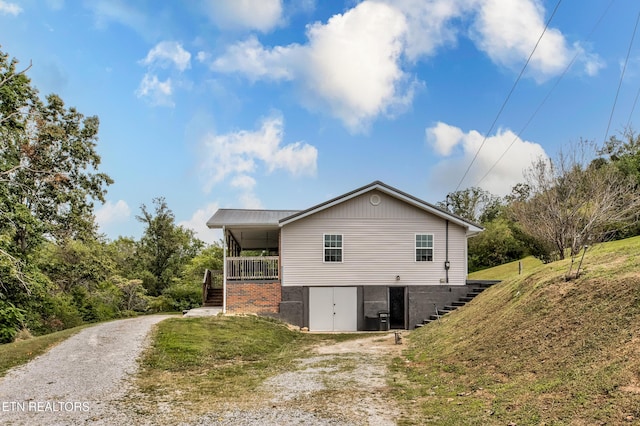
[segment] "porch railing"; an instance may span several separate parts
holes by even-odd
[[[256,279],[260,280],[279,279],[279,256],[260,256],[258,257],[227,257],[227,280],[249,280]]]

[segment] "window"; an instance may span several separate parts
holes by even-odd
[[[429,234],[416,234],[415,239],[415,247],[416,261],[433,261],[433,235]]]
[[[342,262],[342,235],[336,234],[324,234],[324,262]]]

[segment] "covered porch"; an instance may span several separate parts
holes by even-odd
[[[206,224],[210,228],[223,230],[224,253],[222,277],[224,293],[223,312],[248,313],[278,313],[281,299],[280,220],[298,212],[287,210],[255,210],[219,209]]]
[[[279,280],[280,276],[279,272],[280,268],[279,241],[280,232],[279,228],[224,228],[225,250],[224,262],[225,268],[224,274],[227,281]]]

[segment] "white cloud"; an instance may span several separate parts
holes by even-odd
[[[203,63],[207,62],[210,58],[211,55],[209,53],[202,51],[198,51],[196,55],[196,60],[197,58],[198,62]]]
[[[474,23],[474,39],[478,47],[486,53],[496,64],[518,70],[531,53],[545,26],[544,8],[539,0],[512,0],[508,2],[501,0],[484,0],[478,3],[477,16]],[[528,71],[536,80],[541,82],[562,72],[577,52],[569,47],[563,34],[556,28],[548,27],[528,65]]]
[[[351,130],[359,130],[378,115],[391,112],[395,107],[405,105],[412,100],[412,89],[405,84],[410,77],[401,70],[400,62],[407,25],[404,15],[394,8],[380,3],[365,2],[341,15],[334,15],[325,25],[317,23],[308,28],[309,43],[304,67],[305,88],[312,95],[308,99],[320,99],[329,106],[334,115],[341,119]]]
[[[467,37],[497,65],[516,71],[520,69],[531,53],[545,26],[545,10],[541,0],[394,0],[364,0],[345,12],[333,16],[325,23],[317,22],[307,26],[307,42],[265,47],[254,34],[226,48],[225,52],[212,61],[211,69],[217,72],[242,75],[251,80],[291,81],[300,91],[302,104],[310,109],[324,111],[340,120],[353,132],[365,131],[371,122],[381,116],[392,116],[411,104],[416,88],[422,85],[408,70],[414,62],[434,56],[439,48],[455,46],[459,37]],[[598,56],[588,52],[577,42],[570,44],[560,30],[551,26],[546,31],[528,65],[526,76],[542,82],[561,73],[576,55],[587,75],[595,75],[603,65]]]
[[[172,66],[175,66],[180,72],[190,68],[190,64],[191,54],[183,48],[182,44],[174,41],[162,41],[152,48],[141,62],[143,64],[149,66],[156,65],[165,68]]]
[[[16,16],[20,14],[23,10],[18,4],[8,2],[1,0],[0,1],[0,15],[11,15]]]
[[[536,143],[522,140],[510,130],[498,130],[497,134],[487,138],[474,163],[462,184],[462,188],[476,186],[507,148],[511,145],[507,153],[480,184],[482,188],[496,195],[503,196],[510,192],[514,185],[523,181],[523,171],[530,166],[533,161],[541,157],[547,157],[543,147]],[[430,181],[434,187],[442,188],[447,192],[453,191],[462,175],[462,171],[466,170],[482,143],[484,138],[482,134],[474,130],[465,133],[459,128],[443,123],[426,130],[429,136],[429,143],[433,145],[439,153],[446,155],[450,154],[455,146],[460,145],[462,155],[458,155],[441,161],[432,169]],[[447,150],[438,151],[438,147],[447,147]]]
[[[149,21],[145,15],[126,2],[121,0],[93,0],[84,2],[85,6],[93,12],[96,22],[97,27],[102,28],[106,28],[110,22],[115,22],[119,24],[124,25],[136,31],[145,33],[149,27]]]
[[[235,29],[258,30],[263,32],[267,32],[277,26],[282,21],[282,0],[207,0],[204,4],[205,10],[212,22],[222,29]]]
[[[580,46],[576,45],[575,48],[580,50],[581,54],[580,55],[581,60],[584,64],[584,68],[585,72],[588,76],[593,77],[597,75],[601,69],[605,68],[606,65],[602,59],[596,54],[590,53],[583,50]]]
[[[251,36],[245,40],[229,46],[224,55],[215,59],[211,66],[213,70],[226,73],[240,73],[253,81],[260,79],[281,80],[292,80],[297,70],[298,64],[303,61],[295,61],[301,51],[299,45],[293,44],[285,47],[277,46],[271,49],[265,49],[255,36]]]
[[[432,145],[437,153],[444,156],[448,156],[456,145],[461,141],[464,136],[463,131],[459,128],[439,121],[434,127],[427,128],[426,131],[427,142]]]
[[[108,201],[95,211],[95,216],[97,224],[102,228],[106,225],[113,223],[126,221],[131,216],[131,211],[127,203],[123,200],[118,200],[115,204],[110,201]]]
[[[135,93],[138,98],[144,98],[152,105],[174,107],[175,105],[172,97],[176,86],[181,87],[190,87],[192,83],[182,78],[182,73],[191,66],[191,54],[182,47],[182,44],[174,41],[163,41],[156,44],[139,63],[146,66],[147,70]],[[172,75],[162,80],[157,74],[157,72]],[[158,69],[161,68],[169,72]],[[177,84],[173,81],[177,79]]]
[[[135,93],[138,98],[146,98],[152,105],[173,107],[174,103],[172,99],[173,88],[172,83],[170,78],[168,78],[164,81],[160,81],[156,75],[147,73],[144,77]]]
[[[423,56],[430,56],[440,47],[444,45],[455,45],[460,28],[452,23],[454,19],[459,19],[471,10],[476,1],[459,0],[376,0],[385,3],[401,11],[407,19],[408,28],[405,40],[404,54],[413,62]]]
[[[255,193],[251,191],[248,191],[240,194],[239,199],[241,208],[248,209],[263,209],[264,207],[262,203]]]
[[[211,203],[206,205],[206,206],[195,211],[189,220],[177,222],[179,226],[183,226],[184,228],[193,230],[197,238],[209,244],[217,242],[222,238],[222,234],[221,230],[209,229],[205,224],[218,209],[219,207],[217,203]]]
[[[396,109],[405,107],[411,102],[415,85],[400,66],[404,37],[407,30],[406,18],[399,10],[382,3],[366,1],[342,14],[334,15],[326,24],[316,23],[309,26],[307,30],[308,43],[304,45],[295,44],[266,48],[253,36],[229,47],[223,56],[217,58],[212,64],[212,70],[229,73],[240,73],[251,79],[296,80],[303,92],[303,103],[313,109],[327,107],[331,114],[343,121],[347,127],[353,131],[363,130],[371,120],[382,114],[392,114]]]
[[[256,180],[250,176],[244,175],[235,176],[231,182],[232,187],[250,190],[254,188],[256,184]]]
[[[314,177],[317,167],[317,148],[302,142],[281,146],[283,138],[283,120],[281,116],[273,116],[263,120],[260,129],[253,131],[243,130],[222,135],[207,135],[202,142],[203,158],[201,166],[205,182],[205,191],[209,192],[214,185],[229,177],[233,179],[232,183],[237,187],[245,188],[252,188],[251,184],[255,183],[250,175],[256,172],[256,162],[262,162],[269,173],[279,169],[284,170],[295,176],[309,175]]]

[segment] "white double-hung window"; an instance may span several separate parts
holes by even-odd
[[[415,258],[416,262],[429,261],[433,261],[433,255],[434,251],[433,246],[433,234],[415,234]]]
[[[324,234],[324,262],[342,262],[343,256],[343,236],[340,234]]]

